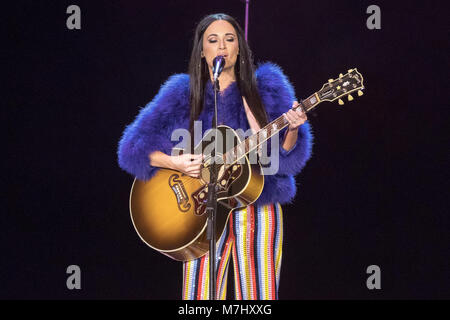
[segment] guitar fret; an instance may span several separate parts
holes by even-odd
[[[263,141],[267,136],[267,131],[265,128],[261,130],[261,135],[263,136],[262,139]]]

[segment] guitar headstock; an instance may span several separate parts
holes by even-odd
[[[327,83],[322,86],[322,89],[317,92],[318,95],[321,101],[328,101],[332,102],[338,99],[339,104],[343,105],[344,103],[341,98],[348,95],[348,101],[352,101],[353,97],[349,94],[355,91],[358,91],[358,96],[362,96],[363,94],[362,90],[364,89],[363,81],[363,77],[355,68],[350,70],[344,75],[341,73],[337,79],[329,79]]]

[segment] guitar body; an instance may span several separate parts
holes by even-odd
[[[174,170],[166,169],[159,169],[153,177],[145,182],[135,178],[130,195],[130,213],[133,224],[140,238],[150,247],[176,260],[185,261],[196,259],[206,254],[209,249],[209,242],[206,238],[207,215],[206,211],[207,185],[209,181],[209,170],[207,166],[212,162],[210,158],[205,158],[200,178],[194,178]],[[216,164],[218,172],[218,181],[216,231],[218,241],[224,230],[230,214],[233,210],[245,207],[257,200],[263,189],[264,181],[260,164],[250,164],[249,159],[246,155],[240,161],[227,167],[218,160]],[[227,126],[221,125],[217,129],[226,139],[217,139],[218,147],[215,159],[222,158],[223,152],[235,146],[240,142],[240,138],[234,130]],[[211,130],[195,148],[194,153],[199,154],[208,149],[213,131]]]

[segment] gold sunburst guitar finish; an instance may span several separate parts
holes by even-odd
[[[130,198],[130,211],[135,228],[143,241],[153,248],[176,260],[185,261],[200,257],[208,252],[209,246],[205,233],[207,222],[206,205],[209,177],[209,164],[212,159],[206,159],[201,172],[201,178],[197,179],[176,171],[168,169],[160,169],[149,181],[145,182],[135,179]],[[259,164],[250,165],[248,157],[244,156],[240,161],[228,166],[217,161],[219,175],[217,199],[218,197],[216,231],[219,239],[223,232],[229,216],[232,210],[246,206],[256,201],[262,191],[264,184],[264,178],[260,173],[260,168]],[[234,130],[226,126],[218,126],[217,130],[221,132],[223,136],[234,136],[239,142],[239,138]],[[198,154],[199,150],[205,150],[206,141],[210,141],[211,131],[195,149],[194,153]],[[217,158],[222,159],[224,153],[217,153]],[[222,150],[226,150],[224,145]]]
[[[218,139],[218,146],[215,159],[205,156],[201,171],[200,178],[194,178],[177,171],[160,168],[149,181],[134,180],[131,190],[129,203],[132,222],[142,241],[152,248],[176,260],[185,261],[196,259],[207,253],[209,249],[209,242],[206,238],[207,214],[206,215],[207,186],[209,182],[209,165],[217,166],[218,177],[217,184],[217,207],[216,224],[217,240],[222,235],[231,212],[254,203],[260,195],[264,186],[264,178],[259,161],[249,161],[257,158],[255,152],[260,145],[288,125],[284,117],[280,116],[253,135],[241,141],[236,131],[225,125],[218,126],[217,131],[225,139]],[[358,89],[358,95],[362,95],[363,83],[362,75],[355,69],[351,69],[347,74],[325,84],[322,89],[304,100],[298,107],[307,112],[323,101],[334,101],[354,91]],[[208,149],[214,131],[210,130],[194,149],[194,154],[199,154]]]

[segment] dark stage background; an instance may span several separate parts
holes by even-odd
[[[309,117],[315,136],[313,156],[297,179],[298,192],[294,205],[283,206],[285,226],[284,251],[279,295],[281,299],[409,299],[450,298],[449,282],[448,197],[446,125],[444,98],[448,91],[448,19],[443,2],[344,1],[254,1],[250,5],[249,42],[257,62],[271,61],[281,65],[295,87],[298,98],[305,98],[322,87],[326,80],[355,67],[365,76],[365,95],[343,105],[323,103]],[[186,72],[195,24],[206,14],[224,12],[234,16],[244,28],[245,3],[237,1],[17,1],[2,5],[2,78],[3,184],[1,226],[0,299],[180,299],[182,272],[180,264],[148,248],[138,237],[129,218],[128,201],[132,177],[118,168],[116,155],[117,145],[123,130],[158,91],[159,87],[171,74]],[[66,267],[73,264],[80,265],[82,290],[66,289]],[[375,3],[381,7],[381,30],[368,30],[366,7]],[[381,269],[381,290],[367,290],[366,267],[377,264]],[[75,3],[81,8],[81,30],[68,30],[66,8]],[[234,293],[230,268],[229,297]]]

